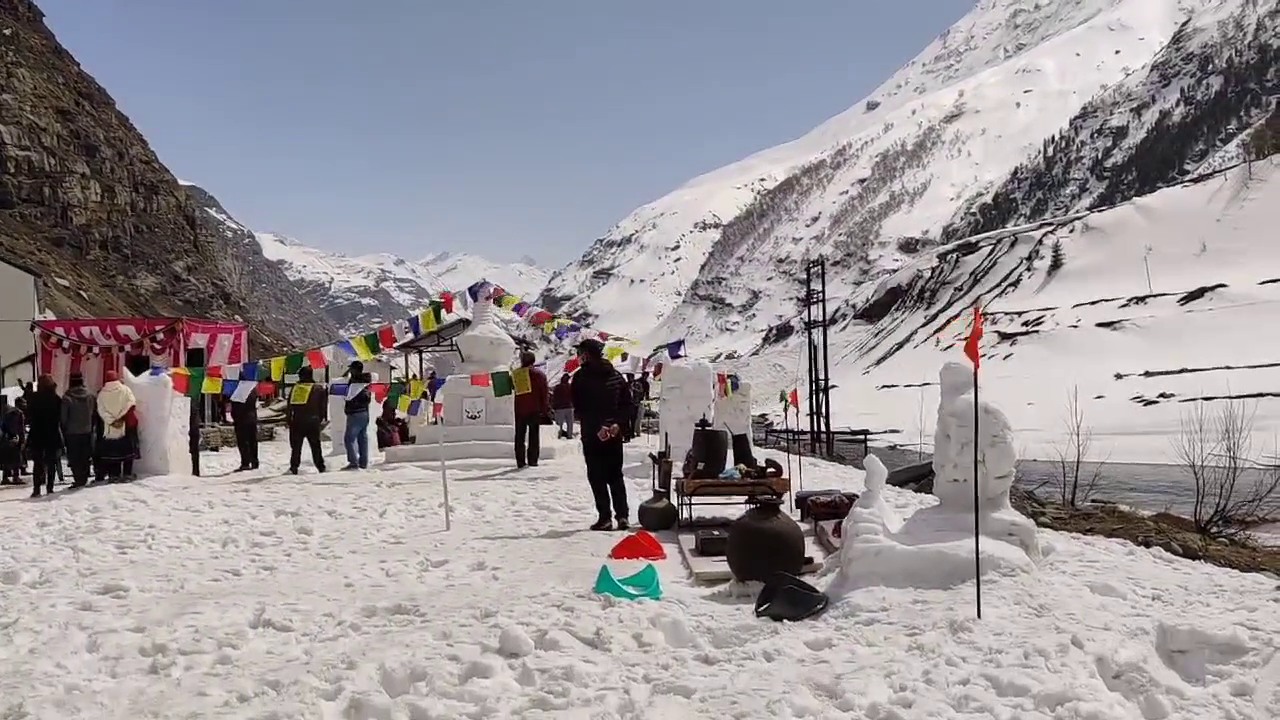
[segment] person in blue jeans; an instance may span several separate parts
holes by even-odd
[[[344,407],[346,425],[343,439],[348,463],[343,470],[363,469],[368,467],[369,453],[368,441],[369,411],[371,400],[371,393],[367,385],[371,380],[371,376],[364,371],[362,361],[352,361],[347,372],[349,387]]]

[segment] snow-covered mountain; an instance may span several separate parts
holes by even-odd
[[[510,263],[497,263],[476,255],[441,252],[427,257],[420,262],[429,267],[436,277],[448,287],[462,289],[479,280],[486,280],[501,286],[510,293],[531,299],[536,298],[545,287],[551,275],[551,271],[538,266],[535,260],[526,256]]]
[[[366,332],[384,322],[404,317],[422,308],[443,290],[461,291],[474,282],[484,279],[501,284],[512,292],[536,296],[550,274],[526,258],[509,265],[494,263],[474,255],[441,253],[417,262],[384,253],[353,257],[310,247],[292,238],[274,233],[256,233],[265,256],[281,264],[286,274],[313,303],[346,334]]]
[[[795,319],[804,261],[822,254],[829,259],[828,293],[838,301],[948,239],[1120,201],[1180,179],[1267,115],[1270,95],[1278,93],[1276,47],[1280,24],[1275,0],[980,0],[971,11],[868,97],[799,139],[694,179],[665,197],[638,209],[594,243],[581,258],[552,276],[540,304],[608,330],[657,342],[688,335],[691,350],[705,353],[757,345]]]
[[[983,300],[987,320],[982,346],[982,396],[1003,407],[1012,422],[1025,455],[1052,459],[1064,433],[1068,395],[1075,386],[1099,459],[1168,463],[1184,415],[1196,400],[1209,400],[1208,413],[1216,413],[1225,398],[1238,398],[1253,412],[1254,453],[1274,457],[1280,425],[1280,348],[1271,329],[1280,313],[1280,250],[1273,241],[1280,205],[1280,154],[1152,193],[1101,211],[1086,212],[966,239],[929,251],[880,282],[866,284],[842,307],[830,337],[833,425],[892,430],[887,439],[906,445],[931,442],[939,367],[946,361],[968,362],[961,350],[975,300]],[[778,390],[798,387],[804,395],[804,334],[796,333],[722,364],[754,381],[760,409],[775,409]]]

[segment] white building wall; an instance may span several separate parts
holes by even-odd
[[[37,277],[16,267],[0,262],[0,367],[8,366],[35,353],[35,337],[30,328],[32,322],[38,314]],[[4,385],[9,386],[33,380],[33,368],[29,362],[5,370]]]

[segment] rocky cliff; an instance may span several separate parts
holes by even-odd
[[[43,22],[43,14],[31,0],[0,0],[0,260],[31,268],[42,275],[42,302],[58,316],[187,315],[219,319],[242,318],[250,323],[255,354],[334,339],[334,326],[312,310],[276,264],[266,261],[253,238],[231,238],[224,225],[196,202],[202,194],[182,188],[106,91],[78,65]]]

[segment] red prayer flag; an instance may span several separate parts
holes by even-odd
[[[790,405],[798,410],[799,408],[798,389],[792,389],[789,394],[788,401]]]
[[[190,384],[191,380],[190,375],[184,372],[172,372],[170,375],[175,393],[186,395],[190,388]]]
[[[443,415],[443,402],[433,402],[432,410],[434,416],[438,417]]]
[[[389,392],[389,383],[374,383],[369,385],[372,397],[375,401],[380,403],[385,400]]]
[[[964,344],[964,351],[966,355],[972,362],[976,371],[980,364],[980,343],[983,333],[983,317],[979,307],[975,304],[973,319],[973,324],[969,335]]]
[[[327,361],[324,353],[322,349],[313,349],[306,352],[306,359],[308,366],[314,369],[325,369],[327,366]]]
[[[483,387],[491,387],[490,375],[487,373],[478,373],[470,375],[470,382],[472,386]]]
[[[275,383],[267,381],[259,381],[256,386],[256,389],[259,397],[266,397],[271,396],[275,393],[276,387]]]
[[[580,366],[580,361],[578,357],[574,356],[567,361],[564,368],[564,373],[572,373]]]
[[[440,299],[444,312],[452,314],[454,310],[454,296],[451,292],[445,291],[440,295]]]
[[[397,343],[395,328],[391,325],[386,325],[378,330],[377,335],[379,343],[383,349],[390,349],[395,347]]]

